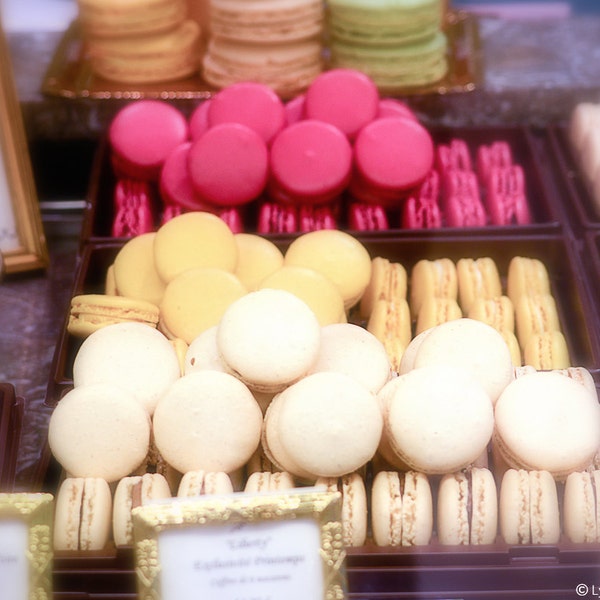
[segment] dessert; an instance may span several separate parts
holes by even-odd
[[[95,384],[76,387],[63,396],[51,414],[48,431],[48,444],[56,460],[72,478],[100,478],[109,483],[117,481],[133,472],[145,459],[149,448],[150,432],[150,418],[147,412],[129,392],[113,384]]]
[[[231,473],[243,466],[255,451],[259,444],[262,421],[261,410],[251,392],[241,381],[226,373],[205,370],[188,374],[173,383],[160,399],[153,417],[153,431],[157,448],[168,463],[181,473],[199,470]]]
[[[257,229],[258,233],[292,233],[297,231],[298,227],[298,219],[297,212],[295,207],[276,202],[265,201],[260,205]]]
[[[389,229],[389,221],[384,207],[376,204],[359,202],[352,202],[348,208],[348,229],[358,231],[377,231]]]
[[[493,429],[493,408],[487,393],[481,384],[464,369],[445,365],[436,365],[416,368],[390,381],[380,392],[380,400],[383,408],[385,437],[393,456],[392,465],[398,468],[407,468],[429,474],[443,474],[457,471],[470,465],[481,456],[490,441]]]
[[[171,491],[168,483],[163,475],[155,473],[146,473],[142,475],[125,477],[118,482],[115,489],[113,501],[112,524],[113,539],[116,545],[131,545],[133,541],[132,509],[143,505],[152,500],[171,498]]]
[[[95,477],[67,477],[62,481],[56,495],[53,528],[53,547],[55,551],[94,550],[100,550],[104,548],[109,540],[111,523],[112,495],[108,484],[104,479]]]
[[[482,297],[474,299],[466,315],[470,318],[484,322],[501,332],[508,331],[514,334],[515,324],[514,308],[510,299],[504,295],[498,295],[498,296],[486,298]]]
[[[587,472],[574,472],[568,476],[565,483],[562,509],[564,533],[572,543],[595,543],[599,540],[600,524],[599,520],[600,513],[598,503],[600,495],[600,471],[594,470]]]
[[[523,350],[523,358],[524,362],[540,370],[566,369],[572,366],[565,337],[560,331],[552,330],[532,334],[526,344]]]
[[[290,292],[283,290],[265,288],[247,294],[230,305],[219,322],[217,333],[217,345],[226,367],[253,390],[264,392],[277,392],[297,381],[308,373],[318,354],[321,336],[321,328],[316,316],[306,303]]]
[[[180,367],[177,355],[166,337],[155,328],[137,322],[124,322],[105,326],[91,334],[84,340],[78,351],[73,363],[73,381],[75,388],[92,384],[108,384],[118,386],[129,393],[151,415],[158,400],[165,391],[180,375]]]
[[[438,201],[439,195],[439,176],[436,170],[432,170],[418,188],[406,198],[402,204],[401,213],[401,227],[405,229],[428,229],[437,228],[442,226],[442,216]]]
[[[207,328],[192,341],[187,348],[184,361],[184,373],[188,374],[195,371],[208,370],[228,372],[219,352],[217,344],[217,325]]]
[[[564,479],[573,471],[585,470],[591,465],[600,443],[600,407],[596,396],[579,383],[561,374],[544,371],[539,371],[514,379],[499,397],[495,409],[495,428],[493,446],[494,461],[500,468],[504,463],[510,468],[548,471],[558,479]]]
[[[497,266],[493,258],[488,257],[474,258],[461,258],[456,263],[458,282],[458,294],[461,307],[465,314],[468,313],[474,301],[479,298],[488,299],[496,298],[502,294],[502,286]]]
[[[474,467],[465,471],[444,475],[439,484],[437,503],[437,532],[440,543],[446,545],[469,545],[490,544],[496,541],[498,522],[498,502],[496,486],[492,472],[487,469]]]
[[[246,288],[249,292],[255,290],[263,279],[283,266],[284,259],[282,251],[271,241],[259,235],[248,233],[237,233],[234,238],[238,249],[238,260],[235,268],[234,273]]]
[[[555,481],[549,472],[541,470],[530,470],[532,471],[510,469],[504,475],[501,482],[499,500],[499,521],[501,534],[505,542],[509,544],[550,544],[557,543],[560,537],[560,525],[558,495]]]
[[[114,215],[111,230],[112,237],[131,237],[153,231],[155,226],[155,218],[152,200],[152,192],[147,182],[128,178],[119,178],[114,188]]]
[[[507,282],[507,294],[516,308],[521,295],[530,295],[551,294],[549,275],[545,265],[540,259],[530,257],[516,256],[511,259],[508,267]]]
[[[374,477],[371,490],[371,523],[373,539],[377,546],[415,546],[428,544],[431,540],[433,527],[433,504],[431,488],[427,476],[422,473],[411,471],[402,472],[394,471],[380,471]]]
[[[114,296],[102,294],[81,294],[71,298],[67,330],[70,334],[84,338],[99,329],[107,325],[123,322],[137,322],[153,327],[157,326],[159,315],[159,307],[150,302],[119,296]]]
[[[436,168],[443,178],[448,171],[456,170],[465,171],[471,171],[473,170],[470,152],[467,142],[463,139],[459,138],[452,138],[446,143],[441,143],[436,146]]]
[[[378,300],[383,299],[392,302],[398,302],[406,299],[407,291],[407,273],[405,268],[401,263],[391,261],[384,257],[376,256],[371,261],[372,267],[370,280],[360,300],[360,315],[364,318],[369,318],[373,311]]]
[[[512,165],[508,167],[495,167],[490,170],[487,181],[485,200],[491,224],[496,225],[503,225],[518,224],[522,225],[531,223],[532,219],[526,197],[523,169],[518,165]]]
[[[358,240],[349,234],[339,230],[320,230],[307,233],[293,240],[285,254],[285,264],[311,268],[321,273],[330,279],[338,288],[344,301],[344,305],[347,311],[358,303],[370,280],[371,274],[371,258],[365,246]]]
[[[416,322],[415,331],[417,335],[426,330],[446,322],[462,318],[463,314],[455,298],[447,298],[441,297],[429,296],[424,299],[418,314]]]
[[[182,477],[177,492],[177,497],[191,497],[203,495],[220,494],[229,494],[233,492],[233,485],[231,477],[226,472],[214,472],[199,470],[187,471]]]
[[[455,263],[449,259],[445,258],[431,260],[425,259],[418,260],[412,268],[410,275],[410,303],[411,313],[415,319],[418,315],[425,297],[432,297],[448,298],[456,300],[458,292],[458,278]]]
[[[264,471],[256,471],[251,473],[246,482],[244,491],[248,493],[256,493],[289,490],[295,488],[295,483],[293,477],[290,473],[277,471],[276,472]]]
[[[524,295],[520,298],[515,306],[516,315],[516,329],[517,337],[523,349],[526,347],[531,337],[536,334],[561,330],[557,307],[554,297],[550,293],[541,294]]]
[[[316,205],[308,203],[300,204],[298,208],[298,213],[299,231],[304,233],[317,230],[326,229],[337,229],[337,215],[340,204],[336,198],[329,203]]]
[[[485,225],[487,221],[487,216],[482,203],[477,178],[473,171],[449,170],[445,175],[442,184],[441,202],[443,209],[446,224],[451,227],[480,227]]]

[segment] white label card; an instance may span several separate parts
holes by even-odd
[[[161,568],[160,583],[162,600],[196,600],[201,597],[216,600],[305,600],[309,598],[324,598],[323,567],[320,555],[320,529],[316,521],[309,519],[298,520],[249,522],[197,527],[175,528],[162,531],[158,536],[158,546]]]
[[[29,563],[27,559],[27,554],[29,542],[29,530],[27,525],[24,521],[0,520],[0,597],[4,600],[29,600]]]

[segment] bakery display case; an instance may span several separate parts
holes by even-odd
[[[481,145],[506,140],[525,173],[526,196],[531,213],[530,223],[474,227],[402,228],[398,214],[391,213],[389,230],[353,232],[373,256],[401,263],[409,271],[420,260],[491,257],[497,265],[505,291],[510,260],[518,255],[539,259],[546,266],[571,364],[587,369],[600,390],[600,220],[568,140],[569,111],[575,99],[598,96],[597,81],[582,90],[580,80],[556,91],[550,67],[535,53],[516,43],[525,30],[540,38],[549,55],[556,55],[555,41],[564,39],[567,22],[555,23],[551,34],[541,26],[502,22],[504,37],[498,42],[500,24],[494,19],[464,17],[453,20],[455,67],[439,89],[423,90],[405,97],[431,133],[437,147],[458,139],[466,141],[473,159]],[[87,132],[97,146],[82,196],[81,226],[76,236],[50,235],[51,265],[47,273],[5,283],[11,309],[0,315],[0,346],[15,348],[5,359],[7,377],[19,383],[18,394],[12,385],[0,385],[0,489],[28,489],[56,492],[64,474],[46,445],[48,416],[73,386],[73,361],[82,342],[67,331],[70,297],[84,293],[105,293],[107,270],[128,238],[112,237],[115,180],[105,128],[123,102],[144,96],[161,97],[189,113],[212,92],[187,80],[171,86],[165,99],[153,86],[130,92],[115,84],[106,86],[93,77],[81,54],[78,31],[72,27],[58,40],[58,51],[43,78],[44,104],[37,109],[45,115],[49,104],[63,116],[73,109],[80,116],[94,114]],[[435,527],[429,544],[410,547],[377,547],[369,531],[365,545],[347,548],[346,565],[349,598],[356,600],[470,598],[569,598],[593,595],[600,555],[600,543],[572,543],[563,532],[556,544],[506,544],[499,532],[493,544],[456,546],[441,545]],[[134,551],[130,546],[117,547],[111,542],[102,551],[56,551],[54,558],[54,598],[58,600],[132,600],[137,597]],[[35,338],[39,348],[23,350],[7,320],[23,322],[24,335]],[[511,81],[509,91],[502,89],[513,63],[525,57],[521,75],[527,83]],[[257,227],[259,201],[244,210],[244,228],[254,233]],[[32,117],[37,101],[24,103],[32,137],[38,135],[39,121]],[[298,234],[265,234],[284,251]],[[376,469],[369,463],[364,473],[368,491]],[[578,22],[580,40],[591,25]],[[354,311],[349,320],[364,326],[364,320]],[[441,477],[431,476],[434,498]],[[340,217],[340,228],[348,230],[346,217]],[[546,88],[538,83],[543,77],[550,81]],[[561,500],[565,484],[556,486]],[[504,60],[498,49],[509,48]],[[34,332],[42,320],[46,328]],[[16,296],[29,299],[21,305]],[[2,327],[11,334],[2,338]]]

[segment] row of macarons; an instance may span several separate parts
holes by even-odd
[[[382,470],[377,472],[368,485],[362,474],[354,473],[338,478],[319,478],[312,487],[341,495],[341,518],[344,546],[359,547],[371,544],[382,547],[405,547],[424,546],[437,542],[445,546],[505,544],[513,545],[558,543],[563,535],[572,543],[594,543],[600,541],[600,516],[593,500],[600,486],[600,470],[573,473],[559,486],[547,471],[507,470],[498,485],[491,471],[484,467],[473,467],[465,470],[435,478],[413,471]],[[184,474],[177,483],[175,496],[166,477],[160,473],[126,476],[113,487],[101,478],[65,478],[56,494],[54,538],[54,551],[85,551],[102,550],[112,542],[116,546],[131,546],[135,539],[133,509],[157,500],[179,502],[207,496],[233,494],[235,487],[231,477],[225,472],[206,472],[200,470]],[[247,478],[242,492],[251,494],[276,493],[283,495],[299,487],[293,477],[287,472],[254,471]]]

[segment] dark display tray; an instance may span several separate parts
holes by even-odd
[[[436,145],[448,143],[453,138],[462,139],[468,143],[474,170],[476,166],[476,150],[482,144],[488,145],[495,141],[505,141],[511,146],[514,162],[522,166],[525,172],[526,192],[532,216],[532,223],[527,225],[509,225],[505,226],[489,225],[477,228],[443,226],[431,231],[402,229],[400,210],[387,211],[391,228],[382,233],[396,236],[413,235],[427,235],[432,231],[439,233],[471,235],[475,232],[483,232],[487,235],[503,235],[508,232],[517,231],[524,234],[559,229],[563,216],[559,198],[555,194],[545,140],[533,130],[526,127],[498,127],[494,128],[441,128],[430,130]],[[111,229],[114,216],[113,198],[116,179],[111,163],[109,143],[106,139],[100,145],[94,163],[84,216],[81,241],[94,243],[111,240]],[[259,198],[243,208],[242,216],[245,230],[252,232],[257,230],[258,208],[263,199]],[[352,198],[346,197],[341,204],[339,229],[347,229],[346,208]],[[155,227],[159,226],[161,204],[158,191],[154,186],[153,195],[157,208]]]
[[[0,383],[0,492],[11,492],[15,483],[15,477],[18,448],[22,427],[24,407],[24,400],[16,395],[14,385],[7,383]]]

